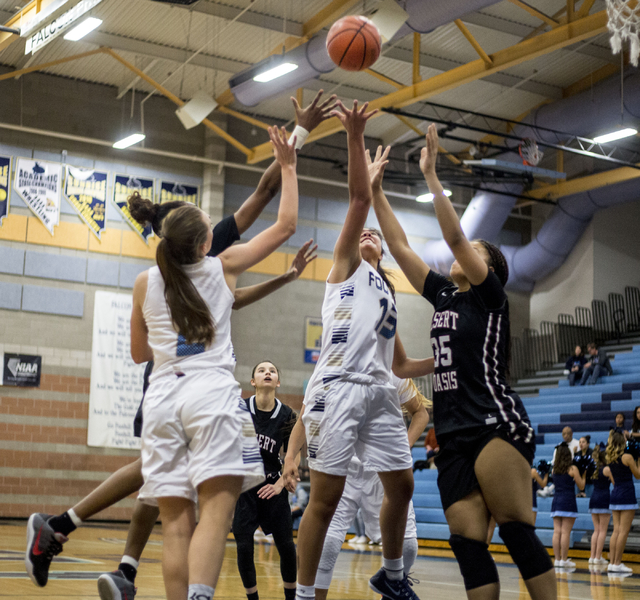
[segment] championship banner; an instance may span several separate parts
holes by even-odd
[[[100,239],[106,225],[106,215],[107,183],[108,173],[99,171],[82,169],[66,166],[65,195],[74,208],[93,233]]]
[[[114,185],[114,196],[113,200],[127,223],[139,234],[144,241],[148,244],[148,238],[152,233],[152,229],[151,225],[144,227],[134,220],[129,212],[127,201],[129,196],[138,191],[142,197],[154,202],[154,180],[140,177],[116,174]]]
[[[132,449],[140,448],[140,439],[133,436],[133,422],[142,397],[144,365],[136,365],[131,358],[130,349],[130,322],[132,306],[132,295],[98,291],[95,294],[92,348],[92,354],[87,445],[91,446]]]
[[[0,385],[5,386],[32,387],[40,387],[40,382],[42,357],[39,356],[4,353],[2,360],[2,370],[0,373]]]
[[[176,201],[185,201],[193,204],[197,206],[199,203],[199,187],[167,181],[161,181],[160,194],[160,203]]]
[[[54,226],[58,226],[62,187],[62,164],[37,160],[18,158],[17,161],[14,182],[14,189],[53,236]]]
[[[7,216],[9,209],[10,197],[9,199],[10,189],[9,183],[11,172],[11,157],[0,156],[0,227],[2,224],[3,219]]]
[[[305,317],[305,347],[304,362],[313,364],[317,363],[320,354],[323,328],[321,318]]]

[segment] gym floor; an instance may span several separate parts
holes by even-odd
[[[39,589],[29,580],[24,568],[24,554],[26,534],[26,521],[0,521],[0,598],[67,600],[94,600],[98,598],[96,580],[99,575],[116,568],[123,550],[126,537],[126,526],[86,526],[74,532],[63,553],[53,560],[48,586]],[[635,569],[629,577],[610,577],[605,570],[590,570],[586,558],[572,557],[577,565],[576,570],[557,570],[559,599],[640,600],[640,563],[634,563],[640,556],[625,556],[625,563]],[[463,600],[466,596],[457,565],[449,550],[421,547],[412,574],[417,581],[414,589],[423,600]],[[329,597],[336,600],[365,599],[375,600],[376,596],[367,586],[368,579],[381,565],[380,549],[362,545],[357,548],[345,544],[338,560]],[[161,565],[162,542],[159,528],[152,536],[143,556],[136,583],[138,587],[137,600],[164,598]],[[273,545],[262,542],[254,547],[261,600],[281,600],[283,596],[277,551]],[[235,544],[229,541],[222,573],[215,597],[242,600],[246,598],[237,572]],[[501,597],[523,600],[529,597],[515,567],[505,553],[494,553],[502,584]]]

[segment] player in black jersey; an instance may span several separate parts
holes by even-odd
[[[33,544],[28,544],[26,559],[32,563],[34,583],[43,588],[47,583],[49,566],[54,555],[59,554],[70,533],[86,520],[139,490],[143,483],[141,472],[141,460],[138,459],[115,472],[97,488],[65,513],[52,517],[35,512],[30,527],[44,533],[39,537],[35,531],[31,538],[39,541],[39,554],[33,555]],[[158,517],[158,508],[136,501],[123,560],[116,571],[101,577],[99,590],[102,600],[119,600],[124,589],[132,597],[139,559]],[[280,166],[275,159],[264,173],[255,191],[238,209],[234,214],[224,218],[214,228],[210,256],[216,256],[234,243],[255,221],[266,206],[278,193],[281,183]],[[267,296],[288,283],[296,280],[308,263],[315,259],[316,246],[310,241],[301,248],[290,268],[285,274],[254,286],[236,289],[233,309],[239,309]],[[310,132],[329,116],[335,105],[335,94],[321,103],[322,89],[310,104],[303,109],[293,100],[298,125]],[[143,225],[151,224],[155,234],[160,236],[162,221],[170,211],[183,205],[182,201],[154,204],[141,201],[132,210],[132,216]],[[134,435],[139,438],[142,425],[142,402],[134,421]],[[151,361],[145,371],[143,397],[153,365]]]
[[[489,520],[492,514],[498,523],[500,535],[518,567],[533,600],[557,598],[554,566],[532,527],[531,464],[535,450],[534,433],[521,400],[509,387],[506,379],[509,337],[509,310],[504,286],[508,278],[507,262],[499,249],[485,241],[469,242],[462,231],[459,220],[436,175],[436,163],[439,145],[436,127],[431,124],[421,156],[420,166],[434,199],[434,206],[444,239],[455,257],[450,273],[453,282],[432,271],[412,249],[382,190],[382,176],[389,152],[379,147],[374,162],[369,159],[374,208],[391,253],[415,289],[433,304],[435,310],[431,325],[431,338],[435,367],[433,390],[434,426],[441,450],[435,464],[438,468],[438,485],[451,535],[449,540],[462,572],[468,597],[474,600],[499,597],[498,573],[486,543]]]
[[[276,398],[276,390],[280,385],[279,369],[270,361],[264,361],[253,367],[251,383],[256,393],[245,401],[252,417],[265,469],[266,479],[264,483],[240,495],[236,506],[232,530],[236,542],[238,567],[248,600],[259,600],[254,559],[254,534],[259,526],[267,534],[272,533],[280,558],[280,566],[286,600],[294,600],[296,590],[296,550],[292,534],[292,515],[281,471],[280,451],[286,452],[292,428],[295,423],[295,412]]]

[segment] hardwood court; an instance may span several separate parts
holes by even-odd
[[[63,553],[53,561],[48,586],[39,589],[30,581],[24,569],[24,557],[26,522],[0,521],[0,598],[20,598],[26,600],[94,600],[98,598],[96,580],[100,574],[116,568],[124,548],[127,527],[85,527],[74,532]],[[577,564],[575,571],[557,570],[559,599],[640,600],[640,564],[627,563],[635,572],[627,577],[611,577],[601,570],[590,569],[586,559],[574,559]],[[423,600],[462,600],[466,598],[461,576],[450,551],[421,548],[413,570],[416,591]],[[335,600],[377,600],[377,596],[367,586],[368,579],[381,565],[380,550],[362,546],[357,550],[345,544],[338,560],[329,597]],[[165,598],[161,572],[161,537],[159,529],[152,536],[143,556],[136,583],[138,587],[137,599],[160,599]],[[283,596],[277,551],[272,544],[261,543],[254,546],[260,596],[264,600],[282,600]],[[235,545],[231,540],[228,544],[221,577],[216,592],[216,598],[246,600],[237,571]],[[529,597],[515,567],[505,554],[495,554],[502,585],[501,597],[516,600],[525,600]]]

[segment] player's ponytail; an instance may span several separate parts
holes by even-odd
[[[213,341],[215,334],[215,323],[207,305],[184,270],[183,265],[194,264],[199,260],[198,249],[207,239],[208,227],[203,218],[203,212],[194,205],[186,204],[170,212],[164,220],[162,227],[162,238],[157,248],[156,257],[157,263],[165,283],[165,298],[175,328],[185,339],[188,344],[201,343],[208,345]]]
[[[506,285],[509,277],[509,271],[508,264],[504,255],[498,247],[485,240],[479,239],[478,241],[486,251],[489,258],[488,266],[493,269],[503,287]]]
[[[403,393],[406,392],[411,392],[411,398],[417,398],[421,405],[427,409],[432,408],[433,404],[432,401],[425,397],[419,389],[412,378],[407,378],[404,382],[401,389]],[[409,414],[404,405],[401,407],[404,414]]]
[[[156,236],[162,237],[162,222],[171,211],[189,203],[182,201],[174,201],[161,204],[156,204],[147,199],[142,197],[139,192],[135,191],[128,199],[128,205],[129,211],[134,220],[144,227],[150,224]]]

